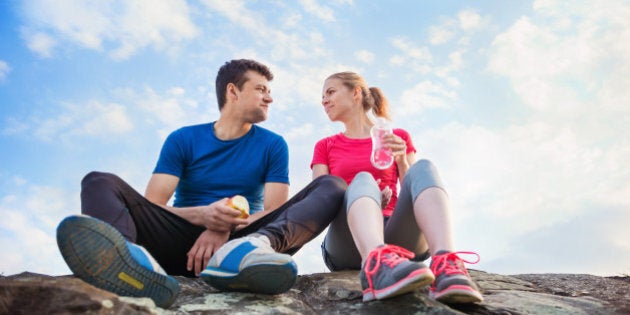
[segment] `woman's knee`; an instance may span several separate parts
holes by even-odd
[[[410,167],[403,180],[402,186],[410,192],[414,200],[420,193],[428,188],[433,187],[446,191],[443,183],[436,166],[431,161],[424,159],[418,161]]]
[[[349,186],[347,190],[352,192],[357,191],[363,191],[369,188],[372,190],[376,189],[380,191],[377,183],[372,174],[368,172],[363,171],[356,174]]]
[[[426,159],[422,159],[420,160],[419,160],[411,166],[408,172],[409,173],[428,173],[435,172],[436,168],[436,166],[430,160]]]
[[[362,171],[358,173],[357,173],[353,179],[351,183],[351,186],[353,183],[358,184],[362,184],[371,183],[376,184],[376,180],[374,178],[372,174],[366,171]]]
[[[380,205],[382,196],[381,195],[381,191],[376,181],[370,172],[359,172],[354,178],[348,188],[346,192],[345,205],[346,211],[349,211],[350,207],[356,200],[364,198],[368,198],[374,200],[378,206]]]
[[[413,178],[439,178],[437,167],[429,160],[425,159],[421,159],[412,165],[407,172],[404,177],[403,181]]]

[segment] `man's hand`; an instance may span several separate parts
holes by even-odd
[[[189,271],[194,270],[195,275],[199,276],[200,272],[207,266],[208,262],[214,253],[228,240],[230,233],[228,232],[218,232],[210,230],[206,230],[200,234],[200,235],[192,247],[187,254],[188,259],[187,262],[187,270]]]
[[[230,232],[233,227],[240,225],[246,225],[250,222],[246,219],[239,218],[242,212],[227,205],[227,198],[224,198],[202,208],[199,215],[201,215],[200,220],[203,226],[214,231],[221,232]]]

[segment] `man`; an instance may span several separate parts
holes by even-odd
[[[168,307],[175,299],[179,290],[177,280],[169,275],[199,276],[217,289],[272,294],[285,292],[291,288],[297,277],[297,267],[290,256],[325,229],[334,218],[341,206],[346,185],[340,178],[328,176],[315,180],[288,201],[288,148],[282,137],[255,124],[266,119],[269,106],[272,102],[269,85],[274,76],[266,66],[252,60],[232,60],[221,67],[216,77],[216,90],[220,116],[216,122],[180,128],[172,133],[165,141],[153,174],[143,197],[121,179],[113,174],[93,172],[83,178],[81,196],[83,216],[71,216],[62,221],[57,230],[57,238],[61,253],[74,274],[91,284],[121,295],[151,297],[160,307]],[[241,213],[227,205],[227,198],[236,195],[246,196],[253,211],[247,220],[240,218]],[[174,192],[175,196],[173,206],[166,205]]]

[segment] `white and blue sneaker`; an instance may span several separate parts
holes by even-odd
[[[247,236],[226,242],[211,258],[206,268],[201,272],[200,277],[211,286],[223,291],[233,291],[268,294],[279,294],[288,291],[295,283],[297,279],[297,266],[290,255],[275,252],[271,247],[267,238],[263,236]]]
[[[141,246],[128,242],[124,238],[114,227],[98,219],[87,216],[71,216],[64,219],[57,228],[57,242],[62,255],[71,270],[75,275],[88,283],[100,288],[122,296],[145,297],[151,298],[158,307],[166,308],[174,302],[179,292],[179,285],[176,279],[167,275],[151,255]]]

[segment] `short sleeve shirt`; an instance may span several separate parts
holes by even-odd
[[[380,170],[371,165],[370,158],[372,147],[371,138],[355,139],[346,137],[342,132],[335,135],[322,139],[316,143],[311,168],[316,164],[322,164],[328,166],[330,174],[338,176],[344,179],[348,184],[352,181],[356,174],[362,171],[366,171],[372,174],[376,180],[381,179],[380,188],[382,191],[388,185],[392,191],[392,197],[388,205],[383,210],[384,216],[391,216],[397,200],[398,169],[396,163],[384,170]],[[393,130],[394,134],[402,138],[406,143],[407,148],[405,153],[416,152],[410,136],[408,132],[398,128]]]
[[[285,140],[279,135],[254,124],[249,132],[240,138],[224,141],[217,138],[214,133],[214,123],[183,127],[171,133],[166,139],[161,151],[154,173],[170,174],[179,178],[179,182],[175,192],[174,207],[181,207],[206,205],[218,200],[238,194],[242,195],[248,199],[252,214],[263,209],[263,191],[265,182],[289,183],[288,172],[288,147]]]

